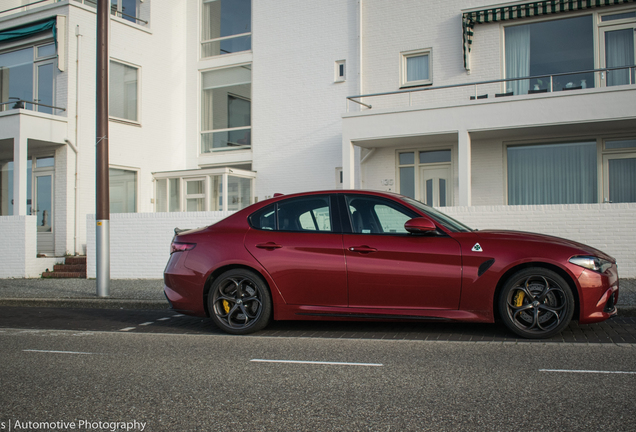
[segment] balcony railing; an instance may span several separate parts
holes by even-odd
[[[42,113],[58,115],[62,112],[66,112],[65,108],[44,104],[34,101],[29,101],[16,98],[8,98],[11,99],[15,99],[7,102],[0,103],[0,112],[3,112],[18,109],[23,109],[35,111]]]
[[[30,3],[19,5],[6,9],[0,10],[0,17],[7,13],[12,13],[23,12],[32,9],[32,7],[37,7],[60,2],[61,0],[35,0]],[[118,9],[116,4],[111,4],[111,14],[143,26],[148,25],[148,21],[142,19],[136,16],[124,13]],[[87,5],[96,9],[97,4],[97,0],[72,0],[75,2]]]
[[[350,102],[369,108],[394,108],[407,106],[437,106],[460,103],[464,104],[474,100],[481,100],[493,97],[500,98],[567,91],[583,91],[588,88],[609,87],[620,85],[636,85],[636,65],[607,68],[516,78],[511,78],[449,85],[408,89],[378,93],[351,96],[347,97],[346,111],[350,113]]]

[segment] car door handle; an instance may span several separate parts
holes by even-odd
[[[364,245],[362,246],[350,247],[349,250],[354,252],[367,253],[376,252],[377,250],[378,249],[374,248],[368,246]]]
[[[257,248],[269,250],[277,249],[282,247],[282,246],[273,242],[268,242],[266,243],[261,243],[256,245]]]

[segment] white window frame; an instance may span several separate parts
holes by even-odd
[[[112,169],[117,170],[134,172],[135,174],[136,185],[135,186],[135,208],[132,213],[139,213],[140,197],[140,169],[138,168],[126,166],[118,165],[109,165],[109,170]],[[109,186],[110,189],[110,183]]]
[[[205,177],[189,177],[183,178],[183,207],[186,212],[187,211],[188,199],[203,199],[203,211],[207,211],[209,209],[209,205],[207,197],[208,191],[208,180],[209,176]],[[203,192],[195,194],[188,194],[188,182],[202,182],[203,186]]]
[[[137,73],[137,92],[136,96],[137,106],[137,116],[136,120],[133,120],[114,116],[110,114],[110,105],[109,108],[109,120],[118,122],[136,125],[141,125],[141,105],[141,66],[111,57],[109,63],[109,70],[110,68],[110,63],[113,62],[118,63],[125,66],[131,67],[136,69]],[[109,83],[109,90],[110,88],[110,81]]]
[[[157,195],[157,181],[167,179],[166,196],[166,211],[170,213],[170,180],[178,179],[179,183],[179,208],[178,212],[187,212],[187,198],[204,198],[204,211],[227,211],[228,207],[228,176],[246,178],[251,179],[250,201],[250,205],[256,202],[255,197],[255,187],[256,173],[252,171],[241,170],[234,168],[224,167],[222,168],[212,168],[197,170],[191,170],[153,173],[154,179],[153,178],[154,202],[154,211],[159,212],[157,206],[158,202]],[[215,210],[216,204],[212,203],[211,190],[213,187],[213,179],[216,175],[222,177],[222,206],[221,210]],[[187,189],[186,181],[204,180],[204,194],[196,194],[186,195]]]
[[[400,53],[400,87],[402,88],[407,87],[433,85],[433,47],[428,48],[406,51]],[[423,56],[428,56],[428,68],[429,74],[428,79],[420,80],[408,81],[407,72],[407,61],[409,58]]]
[[[200,59],[208,59],[228,55],[244,53],[252,51],[252,41],[250,41],[250,50],[238,51],[234,53],[220,54],[209,56],[203,56],[203,48],[204,44],[215,42],[219,42],[230,39],[248,36],[252,36],[252,31],[238,34],[204,40],[203,38],[204,26],[203,5],[206,3],[211,3],[217,1],[223,1],[221,0],[199,0],[200,14],[200,25],[199,34],[200,42],[199,55]],[[250,3],[250,21],[253,20],[253,5],[251,0]],[[250,29],[253,29],[253,22],[250,22]]]

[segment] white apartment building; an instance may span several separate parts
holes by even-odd
[[[478,227],[505,227],[563,234],[557,223],[570,227],[574,216],[595,227],[570,233],[602,248],[605,237],[636,277],[636,255],[629,247],[636,239],[633,227],[636,198],[636,99],[635,54],[636,2],[624,0],[563,0],[494,4],[488,1],[344,0],[299,1],[281,0],[112,0],[110,35],[110,213],[158,214],[237,210],[274,194],[343,187],[389,190],[420,199]],[[0,0],[0,233],[16,245],[15,270],[0,272],[3,277],[33,275],[64,254],[86,254],[88,216],[95,212],[95,100],[96,0]]]

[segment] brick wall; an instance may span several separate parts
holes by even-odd
[[[175,227],[192,229],[214,224],[233,212],[181,212],[179,213],[149,213],[111,214],[110,225],[110,238],[111,262],[110,275],[112,279],[162,278],[164,269],[170,255],[169,250]],[[87,215],[87,277],[96,278],[95,233],[95,215]]]
[[[36,215],[28,216],[0,216],[0,237],[5,247],[0,249],[0,278],[32,278],[39,277],[46,268],[52,269],[54,264],[64,259],[48,258],[37,258],[37,240]]]

